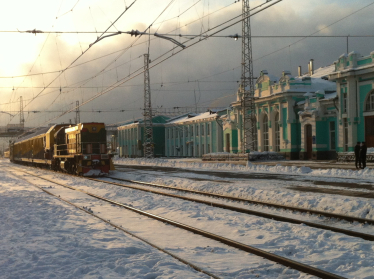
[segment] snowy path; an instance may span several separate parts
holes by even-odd
[[[4,171],[4,167],[1,163],[0,204],[0,268],[0,278],[155,278],[159,276],[163,278],[208,278],[176,260],[147,245],[80,211],[46,194],[40,190]]]

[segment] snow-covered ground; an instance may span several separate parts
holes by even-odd
[[[95,214],[111,221],[222,278],[313,278],[308,275],[292,270],[271,262],[195,235],[91,198],[84,194],[23,174],[19,171],[6,169],[15,166],[4,161],[0,161],[0,270],[0,278],[209,278],[205,275],[197,272],[171,257],[83,212],[44,193],[27,182],[32,182],[80,206],[90,207]],[[15,167],[52,179],[173,220],[182,222],[297,261],[349,278],[373,278],[374,262],[374,246],[372,242],[328,231],[237,213],[200,204],[96,182],[16,165]],[[286,169],[245,166],[235,166],[161,160],[152,161],[133,159],[115,161],[124,165],[149,165],[175,167],[193,170],[222,171],[236,173],[270,173],[283,175],[283,179],[267,179],[218,178],[214,175],[175,171],[171,173],[132,169],[113,171],[113,176],[238,196],[374,219],[374,200],[370,199],[319,193],[299,192],[288,188],[292,186],[303,186],[326,187],[312,184],[311,180],[338,182],[360,181],[367,184],[374,179],[367,170],[362,171],[363,175],[354,179],[334,177],[330,174],[294,168]],[[244,207],[302,219],[374,234],[373,226],[353,224],[258,206],[231,203]],[[367,189],[354,189],[356,191],[371,192]]]

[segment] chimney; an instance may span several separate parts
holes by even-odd
[[[299,77],[302,76],[302,70],[301,66],[298,66],[298,75]]]
[[[310,59],[310,64],[309,62],[310,66],[310,75],[313,75],[314,73],[314,59]]]

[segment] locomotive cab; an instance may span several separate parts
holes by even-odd
[[[107,154],[106,136],[106,132],[104,123],[79,123],[79,124],[59,130],[55,135],[55,140],[56,144],[54,150],[55,168],[71,173],[73,173],[85,176],[101,176],[108,175],[110,169],[113,169],[113,165],[111,161],[111,157]]]

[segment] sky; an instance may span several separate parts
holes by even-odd
[[[148,42],[151,64],[150,75],[153,109],[172,111],[178,106],[180,111],[218,107],[226,107],[234,100],[241,76],[241,42],[230,38],[205,38],[200,36],[192,40],[182,37],[172,37],[188,46],[184,49],[169,41],[151,36],[133,37],[123,34],[106,38],[88,47],[107,29],[112,32],[137,30],[144,31],[151,25],[151,33],[178,35],[210,34],[219,29],[214,27],[241,14],[242,3],[230,0],[161,0],[157,1],[133,0],[55,0],[13,0],[1,5],[0,20],[0,126],[19,123],[20,99],[22,95],[26,127],[45,126],[51,123],[74,122],[75,113],[61,114],[75,107],[76,101],[81,103],[81,122],[94,121],[112,124],[142,117],[144,89],[144,54],[148,52]],[[372,35],[374,1],[283,0],[279,3],[251,17],[252,35],[294,35],[307,36],[319,30],[315,35],[339,35],[343,36]],[[297,75],[297,67],[301,65],[305,73],[309,59],[314,59],[316,68],[332,64],[342,54],[347,52],[346,38],[281,38],[252,38],[254,76],[264,69],[274,76],[280,76],[283,70],[290,70],[293,75]],[[363,55],[367,55],[374,50],[374,38],[349,38],[348,51],[356,51]],[[241,24],[239,23],[217,34],[227,36],[241,33]],[[42,33],[32,34],[23,31],[32,30],[57,31],[64,33]],[[266,1],[251,0],[251,8]],[[91,33],[73,33],[78,31]]]

